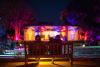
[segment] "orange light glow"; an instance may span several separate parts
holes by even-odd
[[[35,40],[35,33],[33,29],[29,28],[27,29],[25,29],[24,32],[24,40],[27,41],[31,41]]]
[[[66,36],[66,32],[61,32],[62,37]]]
[[[50,36],[51,37],[54,38],[57,36],[55,35],[60,35],[62,40],[64,41],[67,40],[78,40],[79,38],[79,34],[78,36],[79,31],[77,26],[59,26],[61,27],[57,26],[38,26],[38,29],[36,26],[32,26],[30,27],[26,27],[24,30],[24,40],[27,41],[34,41],[35,40],[35,36],[38,35],[40,35],[41,39],[41,41],[49,41]],[[38,33],[40,34],[37,34]]]
[[[76,26],[72,27],[73,26],[69,26],[70,29],[68,29],[68,39],[69,41],[73,41],[74,39],[74,41],[78,40],[78,30],[75,30],[75,28],[78,28]]]

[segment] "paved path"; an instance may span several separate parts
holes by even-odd
[[[55,64],[52,64],[51,61],[40,61],[40,63],[38,64],[35,62],[29,62],[29,64],[28,65],[24,65],[24,62],[0,62],[0,67],[71,67],[68,61],[55,61]],[[93,60],[89,61],[91,60],[87,61],[88,60],[84,61],[74,61],[74,66],[72,67],[100,67],[100,65],[99,61],[91,61]]]

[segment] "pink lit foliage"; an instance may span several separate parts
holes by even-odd
[[[10,26],[14,27],[16,25],[24,25],[29,23],[34,22],[35,18],[35,13],[31,7],[29,6],[27,6],[29,5],[25,3],[25,0],[5,0],[1,3],[3,4],[0,4],[1,5],[0,12],[0,21],[2,18],[2,21],[6,27],[12,27]]]
[[[23,26],[32,22],[34,22],[35,18],[34,19],[34,14],[31,9],[24,7],[20,8],[22,7],[18,8],[14,8],[11,10],[10,11],[8,17],[10,18],[8,18],[11,23],[10,22],[11,26],[15,27],[15,25],[22,26]]]
[[[22,1],[18,1],[16,0],[16,2],[14,1],[7,1],[3,3],[7,5],[4,5],[3,9],[4,8],[6,9],[3,11],[7,11],[4,13],[6,13],[5,17],[6,15],[5,20],[5,24],[6,28],[9,28],[7,29],[11,28],[15,29],[15,39],[18,40],[20,36],[20,28],[24,26],[25,25],[29,24],[35,21],[35,14],[33,10],[28,6],[27,6],[26,2],[25,4],[23,0]]]

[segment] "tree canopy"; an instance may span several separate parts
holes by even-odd
[[[69,5],[69,6],[64,9],[61,13],[61,17],[62,19],[65,23],[66,24],[73,25],[77,25],[87,29],[93,30],[94,31],[100,33],[100,29],[99,31],[100,27],[100,19],[99,21],[100,17],[100,0],[72,0],[72,1]]]

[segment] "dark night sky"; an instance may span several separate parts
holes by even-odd
[[[36,11],[37,17],[36,16],[37,20],[37,21],[50,23],[53,24],[51,23],[56,24],[62,24],[60,18],[60,12],[65,8],[66,8],[69,3],[69,0],[27,0],[26,3]]]

